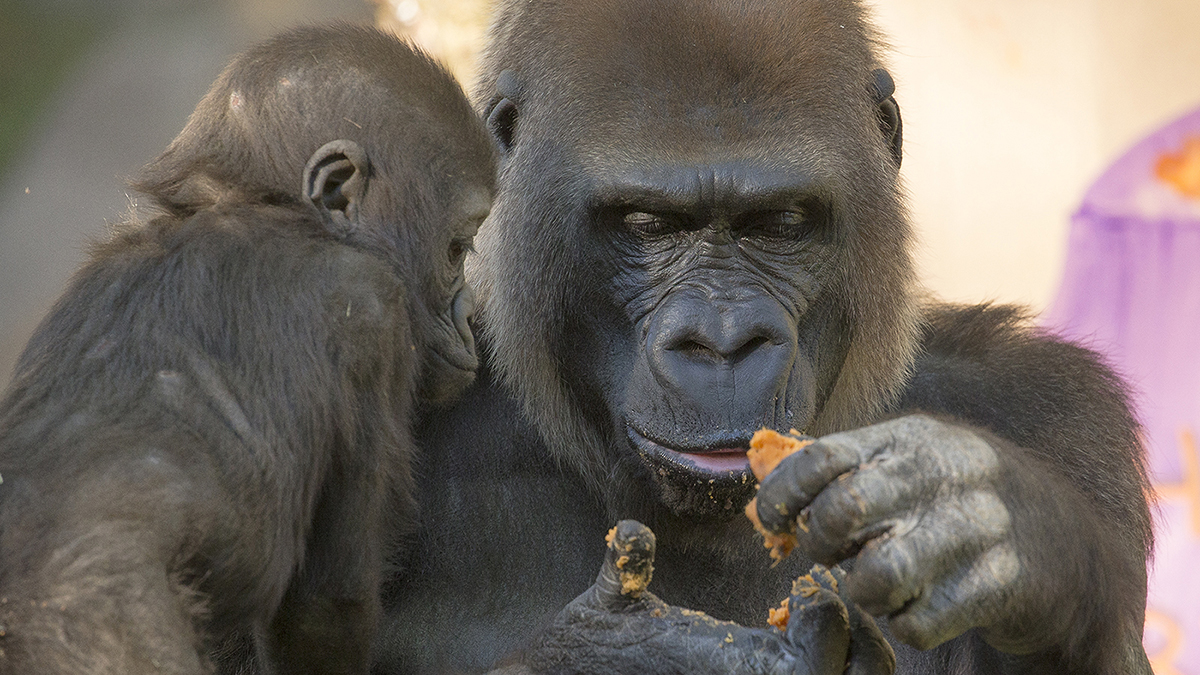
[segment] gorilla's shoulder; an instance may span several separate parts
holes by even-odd
[[[1033,333],[1029,312],[1024,307],[989,303],[975,304],[948,304],[939,303],[926,305],[923,309],[922,351],[918,362],[929,364],[943,358],[956,358],[967,359],[983,357],[999,349],[1011,348],[1022,342]]]
[[[1129,429],[1135,428],[1130,410],[1128,387],[1097,352],[1069,341],[1037,325],[1027,308],[986,303],[973,305],[931,304],[924,309],[922,342],[911,377],[897,405],[898,412],[917,410],[954,415],[991,429],[1020,442],[1032,442],[1031,430],[1069,429],[1079,425],[1066,423],[1074,410],[1104,408],[1107,414],[1092,418],[1107,420],[1108,424],[1085,433],[1110,437],[1116,442],[1128,444]],[[1031,419],[1041,420],[1045,424],[1030,424]]]
[[[1074,376],[1089,373],[1111,384],[1117,383],[1111,371],[1098,354],[1083,346],[1071,342],[1037,325],[1027,308],[1015,305],[983,303],[979,304],[930,304],[923,309],[921,343],[915,367],[915,376],[980,374],[975,368],[987,370],[1002,369],[1007,372],[1026,371],[1033,367],[1045,377],[1067,374]],[[996,376],[1000,372],[987,372]]]
[[[415,436],[423,456],[421,463],[430,466],[443,466],[457,476],[476,471],[488,473],[530,469],[541,470],[552,463],[537,431],[525,417],[519,401],[499,382],[484,358],[475,379],[467,390],[451,404],[422,410],[415,426]]]

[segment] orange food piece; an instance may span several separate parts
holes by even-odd
[[[769,554],[772,559],[778,562],[787,557],[798,543],[796,537],[790,533],[777,534],[767,531],[762,525],[757,514],[756,499],[752,499],[745,508],[745,514],[756,530],[763,538],[765,548],[770,549]]]
[[[815,439],[803,437],[793,429],[790,433],[795,435],[783,435],[773,430],[764,428],[756,432],[751,440],[747,456],[752,471],[757,479],[761,481],[786,457],[813,443]]]
[[[793,582],[792,591],[792,595],[797,595],[803,598],[808,598],[819,592],[821,588],[819,584],[813,577],[813,571],[808,574],[800,576]],[[835,578],[827,573],[825,575],[827,582],[833,586],[835,593],[837,589],[837,583]],[[814,572],[818,569],[814,567]]]
[[[785,630],[790,617],[789,602],[789,598],[786,598],[781,601],[780,608],[769,608],[769,614],[768,623],[772,626],[781,631]]]
[[[797,431],[791,430],[787,436],[765,428],[754,433],[747,455],[751,470],[759,481],[763,480],[784,458],[801,450],[812,443],[815,439],[803,437]],[[770,555],[777,563],[788,556],[797,543],[796,537],[791,533],[778,534],[767,532],[758,517],[756,499],[752,499],[746,506],[745,513],[755,528],[764,538],[764,547],[770,549]]]
[[[631,595],[637,599],[646,589],[650,580],[648,575],[622,571],[620,574],[621,592],[624,595]]]

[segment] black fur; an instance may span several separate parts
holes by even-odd
[[[493,188],[494,148],[458,86],[444,69],[394,38],[369,28],[335,25],[294,30],[243,53],[226,69],[171,147],[147,167],[139,185],[163,215],[130,224],[99,246],[29,342],[0,408],[0,673],[202,673],[213,669],[209,653],[228,639],[252,635],[281,672],[366,672],[379,609],[378,588],[386,555],[414,520],[411,420],[414,404],[448,398],[472,381],[474,344],[465,328],[472,298],[463,284],[462,255],[486,213]]]
[[[665,601],[758,626],[814,555],[826,564],[846,560],[850,596],[869,611],[889,617],[901,673],[1149,673],[1140,641],[1150,534],[1142,453],[1123,384],[1092,354],[1038,332],[1010,307],[940,307],[922,301],[910,258],[910,230],[899,187],[900,117],[882,76],[876,37],[856,0],[602,0],[587,3],[511,0],[500,3],[475,96],[502,150],[499,195],[467,273],[480,289],[488,370],[456,409],[430,417],[417,433],[430,458],[421,471],[423,518],[409,569],[391,581],[380,648],[381,672],[433,672],[479,669],[531,640],[544,656],[558,609],[589,587],[602,563],[601,536],[619,518],[637,518],[658,534],[653,591]],[[798,515],[815,514],[797,552],[773,569],[740,510],[754,491],[745,469],[714,470],[761,425],[823,437],[811,451],[791,457],[761,486],[758,515],[774,529],[795,529]],[[571,624],[601,641],[632,637],[602,613],[588,626]],[[647,672],[673,672],[675,644],[645,656]],[[835,469],[836,480],[806,488],[805,462]]]

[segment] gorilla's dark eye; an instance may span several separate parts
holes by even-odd
[[[622,216],[622,222],[625,227],[635,232],[646,235],[660,235],[680,230],[683,225],[678,217],[662,214],[636,211],[627,213]]]
[[[736,226],[739,236],[772,238],[781,239],[791,239],[804,236],[812,228],[813,224],[807,212],[799,209],[793,210],[755,212],[744,216]]]
[[[471,242],[460,240],[453,240],[449,246],[448,255],[449,260],[452,266],[456,267],[462,263],[466,255],[472,248]]]

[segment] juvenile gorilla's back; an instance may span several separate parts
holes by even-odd
[[[6,631],[0,668],[6,672],[202,672],[203,637],[265,616],[280,603],[311,539],[337,536],[344,546],[374,548],[355,539],[376,536],[376,522],[362,522],[343,532],[309,531],[340,493],[409,495],[407,420],[413,378],[402,282],[377,259],[324,238],[310,218],[289,208],[245,207],[226,213],[205,212],[182,221],[165,217],[104,244],[35,334],[0,409],[0,617]],[[363,509],[363,518],[374,519],[380,508]]]

